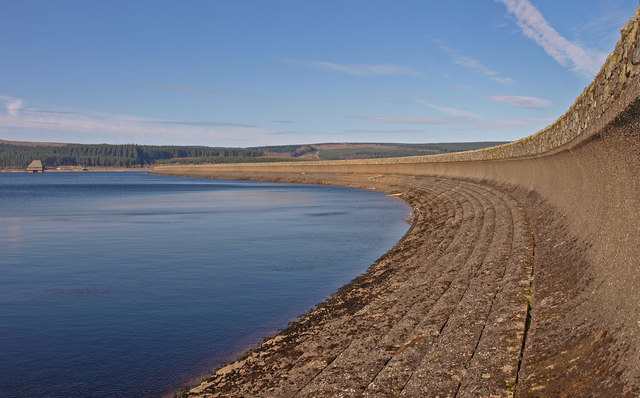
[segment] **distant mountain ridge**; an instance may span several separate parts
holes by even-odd
[[[0,168],[24,168],[34,159],[41,159],[46,167],[74,166],[89,167],[143,167],[158,163],[218,163],[331,160],[392,157],[425,155],[473,150],[498,145],[504,143],[495,141],[487,142],[409,144],[399,143],[326,143],[267,146],[242,148],[197,146],[168,146],[125,144],[84,144],[48,142],[13,141],[0,139]]]

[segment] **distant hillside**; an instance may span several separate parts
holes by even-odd
[[[280,156],[309,159],[326,160],[356,159],[369,158],[395,157],[425,155],[473,150],[501,144],[505,142],[471,142],[469,143],[441,143],[419,144],[379,143],[330,143],[303,145],[250,148],[263,151],[270,156]]]
[[[47,167],[71,166],[94,167],[142,167],[157,163],[217,163],[321,160],[331,160],[425,155],[470,150],[501,144],[500,142],[446,143],[422,144],[356,143],[330,143],[238,148],[191,146],[160,146],[144,145],[76,144],[33,142],[25,142],[0,140],[0,168],[25,168],[32,159],[41,159]]]

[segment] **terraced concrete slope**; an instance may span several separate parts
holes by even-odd
[[[636,15],[623,29],[621,39],[596,78],[564,116],[543,131],[514,143],[482,150],[447,155],[350,161],[166,167],[156,169],[161,173],[350,185],[397,193],[412,205],[415,215],[412,231],[368,272],[281,332],[238,360],[219,370],[191,392],[191,396],[547,396],[640,396],[640,116],[640,15]]]

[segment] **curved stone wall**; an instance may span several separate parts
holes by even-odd
[[[582,93],[568,111],[553,124],[537,133],[509,144],[473,151],[442,155],[369,160],[178,166],[156,167],[157,171],[167,173],[223,176],[227,173],[337,173],[431,175],[464,178],[516,186],[539,195],[566,220],[567,236],[575,237],[584,244],[584,253],[588,266],[590,292],[586,292],[581,305],[590,319],[615,334],[616,339],[624,341],[629,350],[624,358],[625,378],[631,384],[640,385],[640,88],[640,57],[639,36],[640,12],[622,29],[620,41],[593,82]]]

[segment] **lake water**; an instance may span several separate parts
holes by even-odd
[[[222,181],[159,176],[142,173],[52,173],[36,175],[0,173],[0,397],[141,397],[161,395],[203,373],[280,328],[362,272],[406,232],[409,207],[380,193],[333,187]]]

